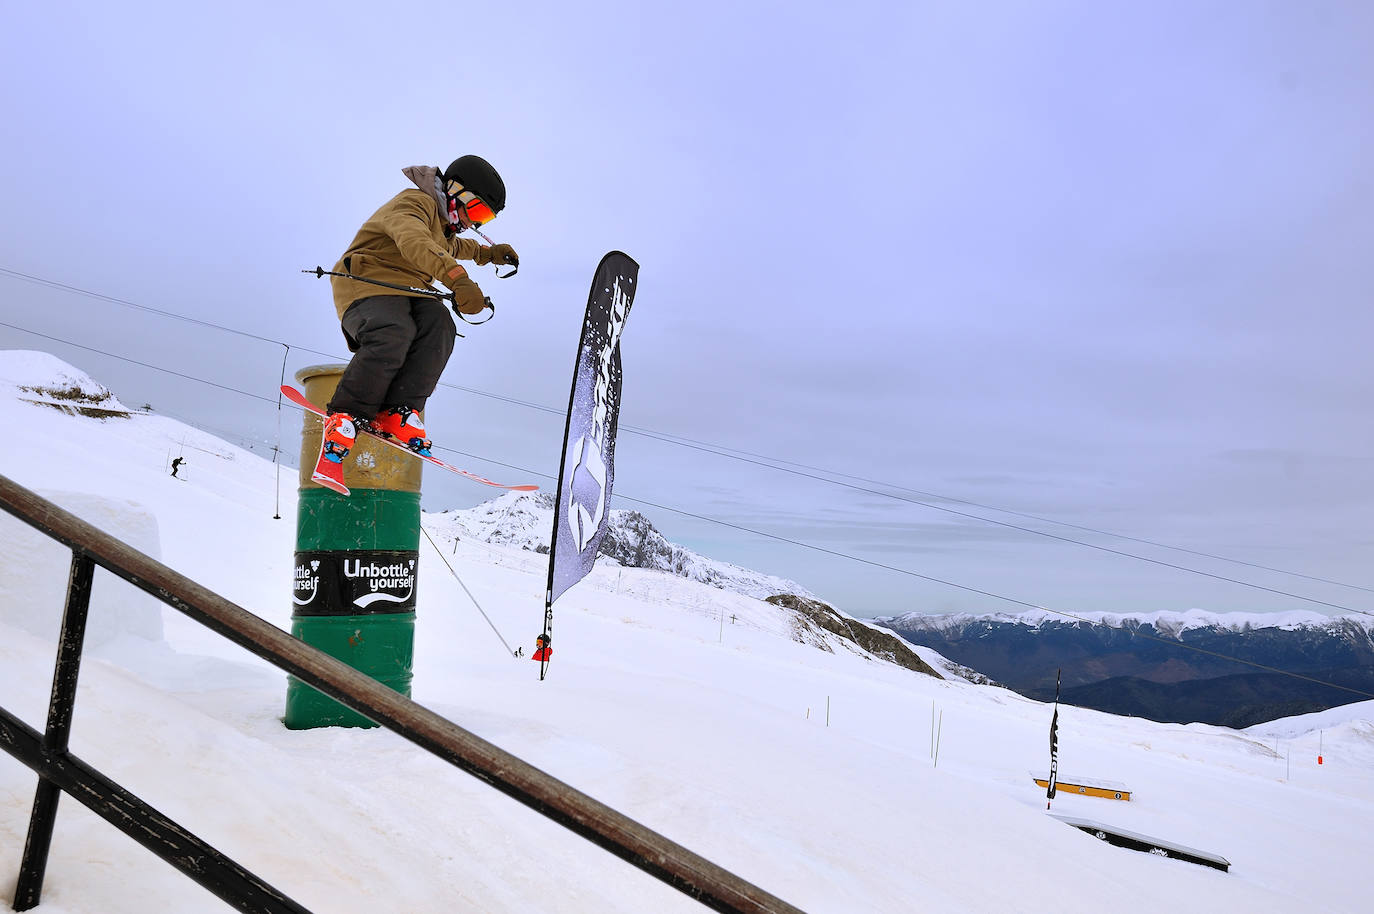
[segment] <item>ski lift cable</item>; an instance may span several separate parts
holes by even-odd
[[[901,492],[965,505],[1133,542],[1327,584],[1374,593],[1374,588],[1284,569],[1120,533],[1054,519],[1043,516],[903,486],[893,483],[751,452],[662,432],[621,425],[621,429],[674,444],[697,447],[730,459],[740,459],[739,455],[771,462],[759,465],[784,464],[770,467],[786,473],[788,465],[837,477],[889,488]],[[890,497],[890,493],[877,493]]]
[[[808,478],[827,482],[867,494],[897,498],[908,503],[927,507],[957,516],[1100,551],[1222,581],[1250,587],[1292,599],[1296,599],[1347,612],[1363,612],[1351,607],[1293,593],[1230,577],[1100,545],[977,515],[856,485],[788,469],[787,472]],[[752,459],[738,458],[762,466],[768,465]]]
[[[1374,613],[1222,575],[1010,523],[899,495],[879,489],[872,489],[770,463],[764,460],[801,467],[806,465],[742,451],[723,453],[736,449],[723,448],[664,433],[624,426],[627,431],[677,446],[687,447],[771,469],[881,497],[890,498],[977,521],[1215,579],[1261,590],[1342,611],[1370,615]],[[1306,579],[1370,592],[1374,589],[1145,540],[931,493],[919,493],[927,496],[1079,529]],[[291,344],[258,336],[197,319],[175,314],[66,284],[0,267],[2,274],[216,329],[291,348]],[[277,402],[261,396],[36,332],[1,322],[4,326],[178,376],[268,402]],[[546,412],[561,414],[559,410],[473,388],[440,382],[442,386]],[[848,476],[901,491],[918,492],[888,483]],[[341,356],[296,346],[299,351],[330,358]],[[806,468],[841,477],[847,475],[819,468]]]
[[[620,494],[617,498],[718,525],[851,561],[886,570],[1028,608],[1047,612],[1089,624],[1095,624],[1090,619],[1065,611],[1042,606],[1031,602],[943,579],[805,542],[758,530],[715,518]],[[1246,660],[1184,643],[1133,631],[1132,636],[1174,646],[1248,666],[1371,698],[1374,694],[1259,663]],[[82,349],[202,383],[265,402],[276,403],[272,399],[117,355],[112,353],[75,343],[0,321],[2,326]],[[529,474],[552,479],[551,475],[450,448],[435,447],[442,450],[482,460]],[[1330,604],[1324,604],[1355,613],[1374,616],[1374,613]],[[1244,586],[1259,587],[1244,581],[1221,578]],[[1305,598],[1273,591],[1282,595],[1301,599]],[[506,641],[493,626],[504,646]],[[436,546],[435,550],[448,563]],[[1129,557],[1140,558],[1126,553],[1120,553]],[[458,579],[466,592],[466,586]]]
[[[236,388],[127,357],[93,347],[84,345],[5,322],[0,320],[0,326],[37,336],[44,339],[102,355],[181,378],[210,386],[215,388],[276,405],[276,399],[256,394]]]
[[[443,562],[473,604],[506,649],[508,655],[514,657],[515,653],[494,623],[471,592],[443,553],[437,546],[429,532],[422,523],[420,527],[425,537],[435,552]]]
[[[1050,613],[1092,625],[1099,624],[1088,618],[1067,611],[1054,609],[1016,598],[977,588],[819,546],[655,503],[616,494],[615,497],[727,527],[800,547],[988,597],[1021,606]],[[1251,661],[1177,641],[1132,631],[1132,636],[1154,641],[1275,673],[1359,695],[1368,698],[1374,698],[1374,694],[1356,688],[1340,685],[1279,668]]]

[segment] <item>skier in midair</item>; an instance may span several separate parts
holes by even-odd
[[[378,294],[380,287],[336,275],[331,280],[334,303],[352,357],[327,408],[322,449],[342,461],[354,444],[358,425],[395,438],[417,452],[429,455],[431,445],[419,414],[433,392],[453,350],[457,329],[440,300],[400,293]],[[499,174],[484,158],[465,154],[442,171],[431,166],[411,166],[401,171],[415,186],[401,191],[366,220],[333,271],[399,285],[426,287],[436,279],[453,292],[455,309],[465,314],[478,314],[486,306],[484,294],[458,261],[518,266],[518,256],[508,243],[485,246],[458,233],[486,224],[505,207],[506,188]]]

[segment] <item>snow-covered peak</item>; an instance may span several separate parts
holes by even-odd
[[[0,387],[22,399],[64,409],[87,410],[105,414],[128,413],[127,409],[110,390],[83,372],[49,353],[23,350],[5,351],[0,361]]]
[[[951,630],[977,623],[1024,626],[1035,629],[1045,624],[1074,625],[1081,619],[1097,625],[1115,628],[1136,629],[1150,627],[1161,634],[1177,637],[1187,631],[1202,629],[1239,632],[1257,629],[1275,628],[1285,630],[1318,629],[1342,622],[1351,622],[1374,632],[1374,617],[1354,615],[1330,615],[1302,610],[1279,613],[1256,613],[1240,612],[1216,613],[1194,608],[1184,611],[1159,611],[1151,613],[1118,613],[1094,611],[1074,612],[1071,616],[1042,609],[1013,613],[969,614],[928,614],[913,612],[877,620],[882,623],[910,629],[920,628],[935,631]]]
[[[649,519],[637,511],[614,509],[609,514],[607,531],[598,561],[657,570],[758,599],[780,594],[792,594],[809,598],[815,596],[796,582],[709,558],[667,540],[653,526]],[[552,493],[511,492],[474,507],[428,516],[427,525],[446,535],[545,553],[549,552],[555,500]]]

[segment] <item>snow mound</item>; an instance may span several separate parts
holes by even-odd
[[[1266,722],[1247,728],[1242,732],[1264,738],[1277,738],[1292,739],[1319,731],[1351,728],[1374,732],[1374,699],[1345,705],[1320,711]]]
[[[128,415],[130,411],[114,395],[110,390],[86,374],[50,354],[36,351],[15,350],[5,352],[5,358],[0,359],[0,386],[12,389],[20,399],[68,411],[104,418],[116,415]]]
[[[71,565],[71,550],[7,513],[0,513],[0,620],[54,644],[58,638]],[[94,577],[86,635],[86,645],[99,650],[126,635],[159,642],[163,636],[161,605],[157,600],[99,567]],[[161,555],[157,517],[136,502],[121,498],[61,491],[39,491],[42,496],[155,559]]]

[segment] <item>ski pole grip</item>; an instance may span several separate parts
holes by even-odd
[[[494,315],[494,304],[489,296],[485,296],[483,300],[486,309],[490,310],[488,317],[480,321],[471,320],[468,316],[458,308],[456,301],[451,294],[445,298],[450,302],[452,309],[459,320],[464,323],[475,326],[483,324],[489,321]]]

